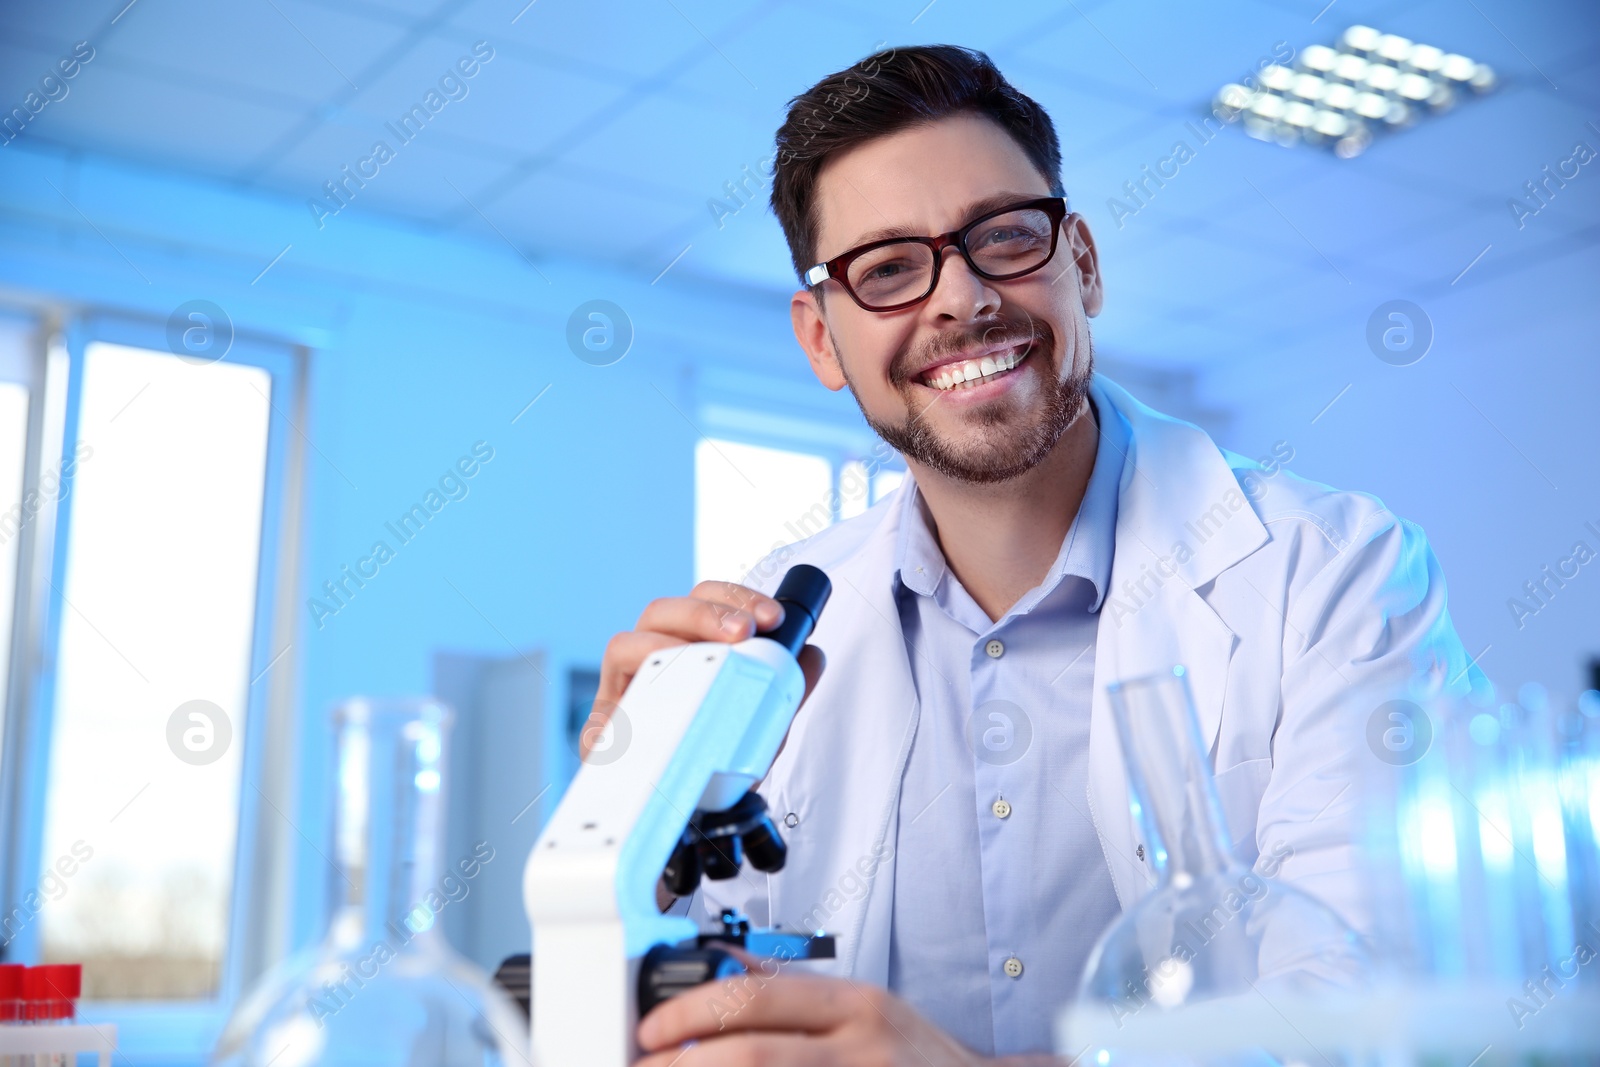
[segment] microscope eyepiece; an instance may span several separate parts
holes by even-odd
[[[806,564],[797,564],[786,573],[773,597],[784,606],[785,616],[778,628],[759,635],[776,641],[797,656],[814,629],[818,618],[831,593],[831,584],[826,574],[816,567]]]

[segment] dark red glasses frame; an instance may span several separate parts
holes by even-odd
[[[955,246],[974,272],[989,280],[1009,280],[1035,272],[1051,261],[1056,250],[1062,222],[1069,212],[1066,197],[1046,197],[1015,203],[998,209],[968,223],[960,228],[935,237],[901,237],[889,238],[859,246],[831,259],[815,265],[805,272],[805,281],[814,288],[830,277],[839,282],[855,303],[865,310],[876,312],[890,312],[910,307],[928,298],[937,287],[946,247]],[[914,299],[883,307],[872,306],[863,301],[847,280],[848,268],[855,259],[878,248],[897,243],[914,243],[928,246],[935,255],[928,290]],[[1050,250],[1038,265],[1006,274],[991,274],[975,264],[966,244],[967,237],[973,230],[999,216],[1026,209],[1044,210],[1052,220]]]

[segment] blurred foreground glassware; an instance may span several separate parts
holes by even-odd
[[[526,1025],[508,999],[479,968],[457,955],[446,942],[427,899],[442,900],[446,744],[452,716],[447,708],[430,700],[354,700],[334,711],[338,742],[335,784],[335,870],[330,898],[339,902],[324,942],[278,966],[239,1002],[220,1039],[212,1063],[236,1067],[304,1067],[308,1065],[370,1065],[374,1067],[493,1067],[530,1064]]]
[[[1067,1038],[1100,1065],[1186,1058],[1182,1041],[1169,1056],[1130,1052],[1117,1041],[1135,1026],[1144,1030],[1174,1009],[1231,1001],[1253,1006],[1285,996],[1303,997],[1356,987],[1368,977],[1369,961],[1361,940],[1334,912],[1313,898],[1239,864],[1231,855],[1183,667],[1110,686],[1110,693],[1132,796],[1159,883],[1103,934],[1089,958],[1076,1003],[1065,1018]],[[1245,1063],[1259,1054],[1219,1057]],[[1216,1060],[1220,1058],[1198,1053],[1193,1058]]]
[[[1368,857],[1379,898],[1391,985],[1434,991],[1460,1053],[1468,1057],[1491,1045],[1497,1055],[1571,1056],[1600,1063],[1600,692],[1585,692],[1574,704],[1553,702],[1543,686],[1528,683],[1506,701],[1485,684],[1466,697],[1424,699],[1414,707],[1433,739],[1427,751],[1395,768],[1382,768],[1364,788],[1371,800]]]

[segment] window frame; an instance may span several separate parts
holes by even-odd
[[[221,361],[262,368],[271,378],[250,663],[243,728],[238,805],[226,938],[217,993],[207,1000],[85,1001],[81,1016],[120,1024],[122,1051],[202,1063],[240,993],[288,952],[293,904],[292,854],[298,832],[289,820],[295,794],[298,614],[294,609],[300,570],[305,474],[304,418],[308,403],[310,349],[279,338],[239,329]],[[6,835],[0,854],[0,900],[18,902],[40,879],[63,607],[76,474],[63,474],[58,497],[39,511],[19,541],[11,677],[6,691],[5,746],[0,755],[0,828]],[[40,312],[32,359],[24,495],[76,450],[88,346],[101,342],[168,354],[165,322],[117,312],[89,311],[66,317]],[[38,959],[40,923],[32,920],[17,934],[7,958]]]

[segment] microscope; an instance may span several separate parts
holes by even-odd
[[[721,930],[702,933],[695,919],[661,913],[655,891],[660,881],[676,896],[691,895],[702,879],[737,878],[744,863],[769,874],[783,868],[788,849],[754,786],[766,776],[804,695],[804,680],[797,658],[832,590],[826,574],[803,563],[788,570],[773,597],[785,608],[779,626],[738,643],[700,642],[659,651],[646,658],[613,712],[606,758],[585,760],[535,845],[524,870],[524,902],[533,930],[531,989],[532,1044],[539,1067],[625,1067],[637,1058],[636,1024],[655,1004],[704,981],[741,975],[746,967],[725,948],[735,944],[754,956],[790,959],[833,958],[832,936],[751,928],[738,913],[724,911]]]

